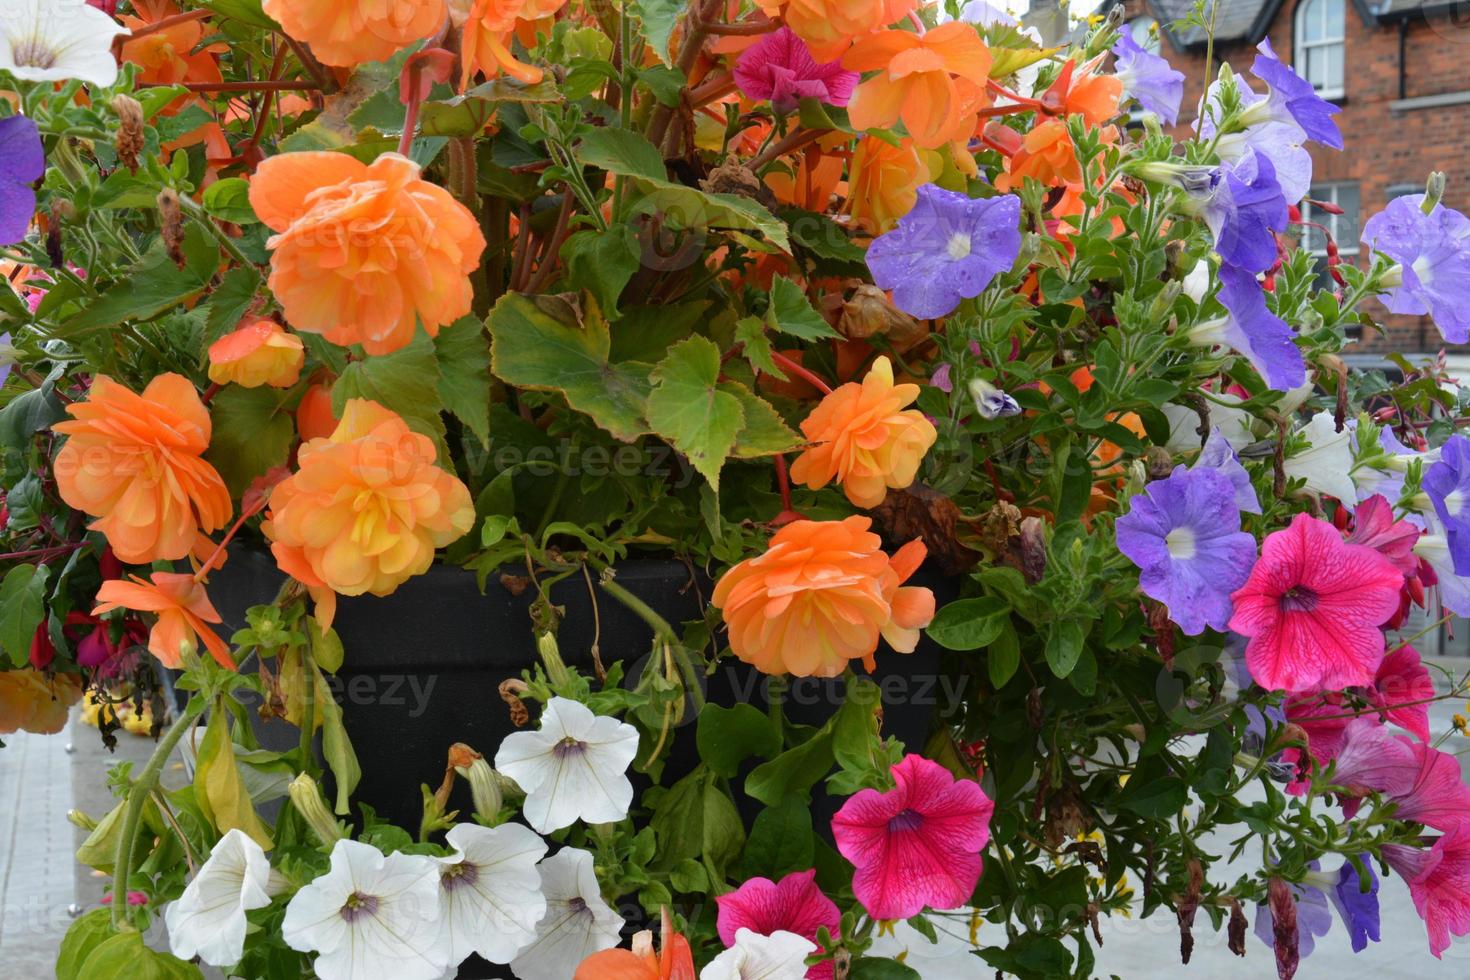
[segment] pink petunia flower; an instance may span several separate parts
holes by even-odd
[[[1352,531],[1345,537],[1349,543],[1367,546],[1383,555],[1405,576],[1400,598],[1400,610],[1384,624],[1390,629],[1397,629],[1407,617],[1413,605],[1425,606],[1425,586],[1434,582],[1433,571],[1425,560],[1414,552],[1414,547],[1423,533],[1422,529],[1406,520],[1395,520],[1392,506],[1382,494],[1376,494],[1361,503],[1352,518]],[[1347,511],[1339,510],[1337,521],[1342,525]]]
[[[1431,952],[1439,959],[1450,944],[1451,935],[1462,936],[1470,932],[1470,828],[1463,827],[1439,837],[1428,850],[1393,844],[1383,846],[1383,856],[1394,870],[1407,881],[1415,907],[1426,924]]]
[[[872,918],[879,920],[908,919],[928,907],[947,911],[967,904],[982,873],[982,852],[989,840],[989,823],[995,806],[976,782],[955,779],[943,766],[918,756],[908,755],[892,770],[897,787],[885,793],[867,788],[850,797],[833,819],[832,827],[839,852],[857,868],[853,883],[854,893]]]
[[[1429,742],[1428,702],[1436,696],[1433,679],[1422,663],[1420,655],[1412,646],[1405,645],[1388,654],[1381,663],[1368,697],[1386,716],[1388,720],[1408,731],[1424,742]]]
[[[1374,718],[1357,718],[1346,728],[1340,749],[1336,755],[1333,781],[1358,797],[1374,791],[1396,804],[1395,817],[1449,832],[1463,826],[1470,827],[1470,788],[1464,784],[1459,763],[1456,757],[1424,743],[1391,733]],[[1342,802],[1349,817],[1357,810],[1358,800],[1351,797]]]
[[[1372,684],[1386,645],[1380,626],[1399,609],[1399,593],[1405,579],[1389,560],[1369,547],[1344,542],[1332,524],[1300,513],[1289,526],[1268,536],[1247,583],[1233,594],[1234,613],[1228,627],[1249,638],[1245,660],[1252,676],[1264,689],[1297,692],[1332,690]]]
[[[734,75],[742,94],[753,100],[769,100],[778,112],[791,112],[803,98],[816,98],[829,105],[846,106],[860,77],[859,73],[844,69],[839,62],[817,64],[805,42],[788,28],[783,26],[743,52],[735,64]]]
[[[818,944],[817,936],[819,928],[826,927],[833,936],[839,934],[841,917],[838,907],[821,890],[815,882],[815,870],[787,874],[778,883],[762,877],[753,878],[742,884],[739,889],[716,898],[718,908],[717,927],[720,938],[726,947],[734,948],[739,930],[746,929],[766,937],[780,931],[793,933]],[[835,969],[829,960],[813,966],[805,973],[809,980],[830,980]]]

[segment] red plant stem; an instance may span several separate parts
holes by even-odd
[[[777,365],[811,384],[825,395],[831,394],[833,389],[821,378],[789,358],[772,350],[771,358]]]
[[[412,90],[407,105],[403,131],[398,146],[398,154],[406,157],[410,155],[417,130],[421,101],[416,73],[412,83]]]
[[[58,557],[72,553],[82,546],[81,541],[52,547],[0,554],[0,561],[23,560],[33,559],[42,560]]]
[[[987,80],[987,88],[993,93],[1007,98],[1031,109],[1044,109],[1043,103],[1039,100],[1025,97],[1011,91],[992,80]]]
[[[716,35],[739,36],[756,36],[777,31],[781,26],[779,22],[770,20],[760,20],[743,22],[732,24],[712,24],[706,25],[707,32]]]
[[[554,230],[541,254],[540,261],[534,274],[526,286],[524,291],[534,293],[544,286],[557,266],[561,247],[569,236],[569,223],[572,210],[573,195],[569,189],[564,194]]]
[[[774,459],[782,502],[783,514],[789,514],[794,513],[789,473],[784,455],[777,454]]]
[[[206,390],[200,400],[207,405],[223,386],[217,383],[212,383]]]
[[[335,82],[304,44],[283,34],[285,40],[297,57],[301,64],[312,77],[322,91],[328,91],[335,88]]]
[[[216,562],[225,552],[229,544],[247,520],[263,510],[270,497],[270,493],[262,493],[254,504],[242,512],[237,520],[194,576],[195,581],[202,582],[214,567]]]
[[[238,81],[211,83],[185,83],[181,86],[189,91],[199,93],[222,92],[270,92],[293,91],[319,91],[320,87],[314,81],[298,80],[285,80],[281,81]],[[161,87],[157,84],[143,84],[144,88]]]
[[[831,131],[822,129],[797,129],[776,143],[768,147],[745,166],[753,172],[757,172],[767,164],[780,157],[803,147],[820,139]]]
[[[732,74],[725,72],[719,72],[689,92],[689,104],[697,108],[724,97],[736,89],[737,84]]]

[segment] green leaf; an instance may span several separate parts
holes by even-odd
[[[167,256],[161,256],[153,262],[139,266],[128,273],[124,284],[106,291],[61,325],[58,332],[69,337],[129,321],[148,320],[179,305],[208,288],[208,277],[202,279],[190,268],[181,270]]]
[[[742,856],[742,871],[747,876],[761,876],[776,880],[791,872],[805,870],[813,867],[815,852],[815,836],[810,805],[794,795],[760,812],[755,819]]]
[[[345,651],[341,640],[335,630],[329,627],[324,632],[314,617],[307,617],[308,628],[310,632],[312,651],[312,658],[319,668],[334,675],[340,668],[344,660]]]
[[[267,850],[273,846],[270,834],[261,823],[238,770],[234,748],[229,732],[229,714],[223,707],[223,700],[217,700],[198,746],[194,776],[195,798],[206,819],[222,834],[232,829],[240,829]]]
[[[640,266],[641,249],[637,235],[631,227],[621,224],[602,232],[591,230],[581,231],[569,236],[560,251],[573,289],[589,291],[611,318],[616,319],[618,301],[626,286]]]
[[[786,225],[758,203],[735,195],[706,193],[691,187],[628,171],[623,174],[642,195],[636,206],[637,213],[658,214],[665,228],[673,230],[731,230],[750,233],[753,238],[744,240],[748,247],[760,246],[764,250],[790,252],[789,230]]]
[[[1118,806],[1151,820],[1168,820],[1178,813],[1186,804],[1189,792],[1181,779],[1172,776],[1147,777],[1141,769],[1133,774],[1119,796]]]
[[[708,891],[709,886],[709,878],[703,865],[692,859],[685,859],[677,864],[670,872],[670,885],[677,891],[685,893]]]
[[[629,306],[622,309],[622,316],[613,327],[610,359],[615,362],[632,361],[656,362],[664,356],[670,347],[691,333],[698,332],[695,328],[706,318],[710,303],[706,299],[673,305]]]
[[[202,974],[198,968],[169,954],[154,951],[145,945],[141,934],[135,931],[116,934],[95,946],[77,972],[78,976],[91,980],[200,980]]]
[[[550,80],[544,80],[531,86],[509,78],[496,78],[470,89],[464,93],[444,100],[426,101],[420,108],[420,136],[425,137],[461,137],[479,135],[494,117],[499,104],[505,102],[534,103],[557,103],[564,96]]]
[[[882,709],[881,690],[869,679],[855,676],[848,679],[843,703],[832,719],[832,746],[835,761],[845,771],[863,773],[879,770],[886,773],[889,768],[879,732],[879,716]]]
[[[335,812],[339,815],[350,814],[350,797],[361,779],[361,769],[353,747],[343,724],[341,708],[331,696],[319,700],[317,706],[322,719],[322,748],[323,756],[333,773],[336,790]]]
[[[584,321],[577,308],[560,297],[513,294],[503,296],[489,316],[488,325],[492,338],[492,370],[507,385],[563,392],[571,407],[586,414],[617,438],[629,442],[650,430],[644,416],[650,386],[646,368],[609,363],[610,336],[607,324],[596,310],[590,310]]]
[[[295,435],[295,428],[289,407],[290,396],[288,391],[267,386],[245,388],[238,385],[228,385],[217,392],[210,405],[213,432],[206,458],[218,471],[235,497],[240,496],[254,479],[287,462]]]
[[[768,759],[777,754],[782,746],[780,733],[764,713],[748,704],[741,703],[728,708],[709,703],[699,714],[696,736],[700,759],[717,774],[732,779],[737,776],[741,762],[753,755]]]
[[[987,667],[989,678],[993,687],[998,690],[1004,687],[1019,668],[1020,656],[1019,640],[1014,629],[1003,629],[990,645],[987,654]]]
[[[639,80],[654,96],[661,104],[671,107],[678,107],[682,91],[687,82],[683,73],[676,68],[656,65],[642,70],[639,74]]]
[[[736,322],[734,340],[743,346],[744,354],[751,365],[761,372],[772,376],[780,380],[787,380],[787,375],[781,370],[772,357],[772,349],[770,341],[765,334],[766,324],[760,317],[747,316]]]
[[[203,205],[210,215],[225,221],[241,225],[258,223],[259,222],[249,202],[249,183],[241,178],[227,178],[218,181],[207,188],[203,195]]]
[[[929,636],[942,646],[950,650],[967,651],[981,649],[994,641],[1008,625],[1009,604],[1005,600],[995,597],[979,597],[951,602],[938,611],[927,631]]]
[[[658,58],[666,65],[673,65],[669,50],[672,33],[688,7],[688,0],[637,0],[636,5],[641,25],[641,32]]]
[[[779,275],[774,278],[770,291],[770,303],[766,319],[768,326],[772,329],[800,339],[810,341],[840,336],[812,306],[800,286],[791,280]]]
[[[37,628],[45,617],[44,599],[49,572],[48,566],[22,564],[9,569],[0,585],[0,646],[9,656],[12,664],[19,669],[28,662],[31,643]]]
[[[256,295],[264,282],[259,272],[251,267],[240,266],[230,270],[212,292],[205,306],[207,313],[204,341],[202,345],[204,349],[225,334],[237,328],[254,303]]]
[[[90,953],[114,934],[111,925],[111,910],[105,907],[93,910],[78,918],[67,931],[59,949],[55,969],[55,980],[86,980],[80,971]]]
[[[659,847],[655,863],[660,869],[669,870],[686,860],[701,859],[715,881],[723,882],[724,871],[740,852],[745,842],[743,825],[732,801],[719,786],[713,773],[705,767],[699,767],[671,787],[659,800],[654,810],[650,823],[658,837]]]
[[[332,389],[333,412],[340,419],[348,400],[358,398],[373,401],[399,414],[411,428],[432,438],[442,447],[446,430],[440,414],[444,406],[439,393],[440,369],[434,343],[421,328],[410,344],[390,354],[363,358],[349,363]]]
[[[745,787],[746,794],[769,806],[777,806],[782,800],[794,796],[809,800],[809,789],[830,771],[834,762],[831,730],[823,729],[801,744],[784,752],[772,760],[757,767],[747,777]]]
[[[1069,619],[1052,623],[1048,631],[1045,648],[1046,660],[1057,678],[1066,678],[1076,666],[1082,654],[1085,637],[1084,629],[1076,622]]]
[[[787,425],[772,405],[752,392],[738,381],[724,381],[719,386],[720,390],[733,396],[739,401],[744,414],[745,424],[737,435],[732,455],[741,459],[754,459],[788,452],[806,441]]]
[[[209,8],[222,16],[239,20],[252,26],[278,32],[280,28],[274,20],[263,12],[261,0],[201,0],[201,6]]]
[[[576,156],[582,163],[602,169],[617,175],[646,177],[656,181],[664,181],[667,173],[662,156],[647,138],[629,129],[597,128],[587,134],[575,150]]]
[[[441,329],[435,340],[435,354],[440,374],[438,390],[443,406],[468,426],[484,447],[490,444],[490,423],[491,384],[489,347],[483,323],[471,315]]]
[[[47,380],[41,387],[24,392],[16,396],[0,412],[0,445],[18,452],[23,450],[36,434],[67,417],[64,407],[54,393],[54,385]]]
[[[717,385],[720,368],[720,349],[709,339],[695,335],[677,344],[650,374],[653,385],[647,404],[648,419],[654,431],[686,456],[694,466],[718,492],[720,471],[746,422],[740,399]]]
[[[849,976],[850,980],[922,980],[922,975],[911,967],[892,959],[870,957],[866,956],[853,962]]]

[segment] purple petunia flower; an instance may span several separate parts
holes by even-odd
[[[33,186],[45,173],[44,149],[36,124],[25,116],[12,116],[0,120],[0,245],[10,245],[23,241],[36,211],[36,194]]]
[[[1199,197],[1204,219],[1216,238],[1216,249],[1226,263],[1253,273],[1265,272],[1275,264],[1278,256],[1277,243],[1273,232],[1285,231],[1288,220],[1288,206],[1269,158],[1249,150],[1235,163],[1222,165],[1210,178],[1208,190]]]
[[[1124,31],[1112,49],[1117,61],[1113,73],[1122,83],[1125,91],[1147,111],[1157,115],[1165,124],[1172,125],[1176,122],[1183,95],[1184,74],[1170,66],[1167,60],[1148,51],[1138,44],[1130,32]]]
[[[1241,464],[1235,451],[1218,427],[1214,427],[1190,470],[1209,469],[1221,473],[1229,479],[1234,489],[1236,507],[1243,512],[1261,514],[1261,508],[1258,497],[1248,473]]]
[[[1117,548],[1139,567],[1141,591],[1166,605],[1171,619],[1188,635],[1198,635],[1207,627],[1224,631],[1232,615],[1231,594],[1245,583],[1257,557],[1254,537],[1240,530],[1240,513],[1235,502],[1235,488],[1228,477],[1213,469],[1187,470],[1180,465],[1168,478],[1150,483],[1142,494],[1132,498],[1130,510],[1116,521]]]
[[[1203,140],[1214,140],[1216,153],[1222,162],[1233,163],[1251,150],[1269,159],[1287,202],[1294,203],[1306,196],[1311,186],[1313,165],[1310,153],[1305,147],[1306,135],[1294,121],[1279,121],[1268,116],[1269,97],[1255,91],[1245,77],[1235,74],[1234,81],[1239,100],[1246,116],[1259,115],[1261,120],[1241,130],[1217,135],[1216,120],[1222,116],[1220,81],[1211,82],[1197,124]]]
[[[1297,74],[1277,57],[1268,39],[1263,39],[1257,49],[1259,53],[1252,65],[1251,72],[1268,85],[1270,92],[1267,110],[1274,119],[1294,122],[1309,139],[1338,150],[1344,147],[1342,135],[1332,116],[1340,111],[1339,107],[1321,98],[1310,83]]]
[[[734,76],[742,94],[754,100],[769,100],[778,112],[792,112],[802,98],[814,98],[829,105],[846,106],[860,77],[859,73],[844,69],[839,62],[817,63],[805,42],[787,27],[783,26],[743,52],[736,63]]]
[[[1391,313],[1431,316],[1447,343],[1463,343],[1470,339],[1470,220],[1459,212],[1437,204],[1428,215],[1423,210],[1424,194],[1398,197],[1366,222],[1361,233],[1363,243],[1399,262],[1400,280],[1383,298]]]
[[[1012,268],[1022,243],[1019,229],[1020,199],[1013,195],[978,200],[928,183],[919,188],[916,205],[892,230],[874,240],[867,251],[867,263],[879,288],[891,289],[896,307],[917,318],[938,318],[953,312],[964,299],[979,296],[996,275]]]
[[[1190,340],[1197,345],[1226,345],[1246,357],[1272,389],[1288,392],[1302,385],[1306,379],[1304,359],[1295,343],[1295,333],[1285,321],[1273,314],[1266,305],[1263,291],[1254,274],[1226,264],[1219,269],[1221,284],[1218,298],[1227,311],[1227,316],[1205,321],[1190,331]]]
[[[1379,881],[1369,862],[1363,861],[1369,887],[1366,892],[1362,890],[1360,877],[1351,862],[1346,860],[1335,876],[1326,876],[1323,889],[1348,930],[1354,953],[1363,952],[1369,941],[1380,942]],[[1321,873],[1314,871],[1310,877]]]
[[[1439,461],[1428,468],[1424,475],[1422,484],[1445,531],[1456,575],[1470,575],[1470,439],[1456,434],[1441,447]]]
[[[1296,904],[1296,912],[1299,958],[1310,956],[1315,947],[1315,939],[1326,935],[1331,930],[1332,916],[1327,896],[1320,888],[1304,883],[1290,883],[1289,887]],[[1273,917],[1269,904],[1257,904],[1254,926],[1255,935],[1270,948],[1275,948]],[[1318,866],[1313,862],[1314,869]]]

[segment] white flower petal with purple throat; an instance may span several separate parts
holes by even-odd
[[[807,975],[806,958],[817,951],[817,946],[802,936],[790,932],[778,931],[768,936],[758,934],[748,929],[739,929],[734,945],[714,958],[700,974],[700,980],[803,980]]]
[[[538,834],[516,823],[490,828],[472,824],[458,824],[448,831],[445,838],[455,854],[439,859],[443,907],[442,925],[447,934],[449,966],[456,966],[473,953],[493,963],[506,964],[536,939],[536,927],[547,911],[537,864],[546,855],[547,845]]]
[[[1256,92],[1244,76],[1237,74],[1232,78],[1246,116],[1257,115],[1260,120],[1240,130],[1217,134],[1217,120],[1222,114],[1220,81],[1212,82],[1201,108],[1198,125],[1201,139],[1215,141],[1215,153],[1223,163],[1234,163],[1250,152],[1261,154],[1270,160],[1276,179],[1287,202],[1296,203],[1307,195],[1312,182],[1313,166],[1311,155],[1305,146],[1307,135],[1289,116],[1283,119],[1271,118],[1269,96]]]
[[[1470,339],[1470,220],[1459,212],[1437,203],[1428,214],[1423,210],[1424,194],[1396,198],[1363,225],[1362,242],[1398,262],[1396,281],[1382,298],[1391,313],[1431,316],[1447,343],[1463,343]]]
[[[565,848],[539,864],[541,887],[546,903],[545,914],[537,925],[535,939],[511,961],[512,972],[521,980],[570,980],[583,960],[595,953],[618,945],[625,920],[604,901],[595,873],[593,856],[585,850]]]
[[[515,732],[504,739],[495,759],[495,768],[516,782],[527,795],[522,808],[525,818],[538,833],[547,834],[581,821],[590,824],[618,822],[626,817],[633,798],[633,787],[626,774],[637,752],[638,730],[611,717],[596,715],[581,702],[554,696],[544,708],[539,732]]]
[[[370,844],[344,839],[334,844],[328,873],[307,884],[290,900],[282,925],[282,937],[293,950],[318,953],[312,966],[320,980],[436,980],[447,970],[446,932],[441,928],[440,864],[428,856],[395,853],[386,856]]]
[[[0,69],[19,79],[42,82],[76,79],[100,87],[111,87],[118,78],[118,62],[112,51],[114,39],[131,33],[107,14],[81,0],[0,0]]]
[[[197,957],[211,966],[230,966],[241,960],[248,925],[246,913],[270,904],[272,888],[270,862],[261,846],[240,830],[231,828],[215,845],[210,855],[178,900],[169,903],[164,911],[171,952],[185,961]]]
[[[1358,497],[1352,474],[1354,465],[1353,430],[1346,426],[1339,433],[1333,413],[1321,412],[1314,416],[1300,432],[1306,437],[1306,446],[1284,460],[1283,469],[1288,479],[1303,479],[1307,491],[1336,497],[1349,512],[1355,509]]]

